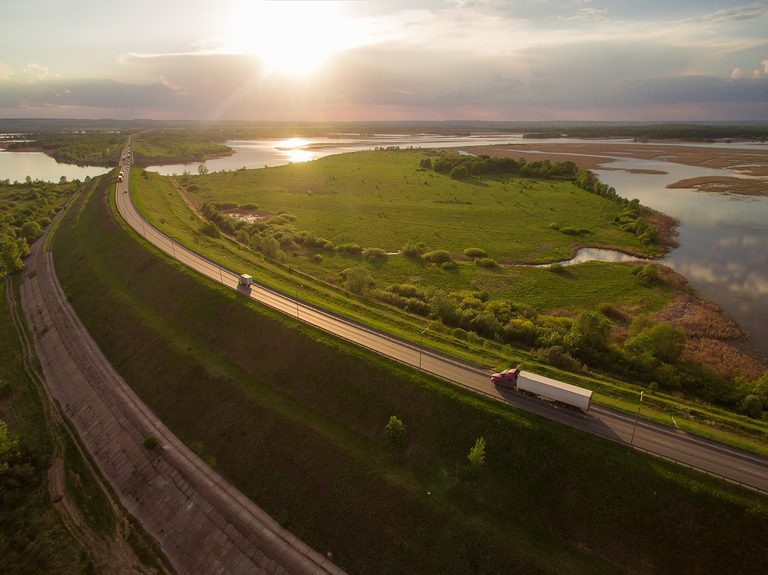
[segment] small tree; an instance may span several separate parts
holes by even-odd
[[[400,419],[393,415],[390,418],[386,428],[387,438],[390,444],[395,447],[399,447],[403,445],[407,434],[407,430],[405,424]]]
[[[209,173],[209,170],[206,164],[203,161],[198,167],[198,174],[201,175],[205,175]]]
[[[468,455],[468,459],[471,465],[475,468],[479,468],[483,466],[485,462],[485,453],[486,443],[484,437],[479,437],[476,441],[474,445],[470,450]]]

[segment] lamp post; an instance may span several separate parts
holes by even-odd
[[[638,419],[641,406],[644,396],[644,391],[640,391],[640,402],[637,409],[635,418],[633,426],[632,434],[629,447],[632,448]]]
[[[429,329],[429,325],[425,329],[420,332],[419,349],[419,369],[423,368],[422,367],[423,344],[423,336],[425,332]]]

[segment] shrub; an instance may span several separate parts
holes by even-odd
[[[554,263],[550,265],[549,265],[547,269],[552,272],[554,273],[561,274],[565,273],[565,268],[562,264],[558,263]]]
[[[311,261],[318,264],[322,262],[323,258],[324,257],[320,254],[313,254],[311,257]]]
[[[206,222],[201,226],[201,231],[203,234],[212,238],[220,238],[221,234],[217,226],[212,222]]]
[[[462,180],[466,179],[469,175],[468,168],[464,165],[458,165],[452,169],[450,173],[450,178],[458,180]]]
[[[445,270],[452,270],[457,269],[458,265],[453,261],[448,261],[441,264],[440,263],[440,267]]]
[[[537,348],[532,351],[532,355],[538,359],[556,367],[572,371],[579,371],[581,367],[580,363],[561,346],[556,345],[546,348]]]
[[[406,300],[405,306],[405,310],[425,317],[429,315],[430,311],[430,307],[427,303],[420,299],[414,298],[410,298]]]
[[[476,468],[482,467],[485,463],[485,457],[486,443],[483,437],[479,437],[476,441],[474,445],[470,450],[468,455],[468,459],[471,465]]]
[[[422,242],[414,243],[409,241],[401,250],[404,256],[412,258],[418,257],[426,251],[426,246]]]
[[[393,415],[390,418],[388,423],[385,427],[388,441],[393,447],[399,447],[404,444],[407,434],[407,430],[405,424],[400,419]]]
[[[486,258],[479,258],[474,262],[479,266],[485,268],[493,268],[497,267],[497,263],[494,259],[485,257]]]
[[[446,250],[436,250],[422,254],[422,258],[427,261],[438,264],[444,263],[452,260],[451,254]]]
[[[548,225],[548,228],[555,230],[560,230],[562,225],[556,222],[553,222]]]
[[[479,248],[472,247],[467,249],[463,250],[464,255],[470,258],[479,258],[486,257],[487,253],[483,250]]]
[[[367,248],[362,251],[363,257],[370,261],[380,261],[385,260],[387,256],[386,252],[382,249],[378,248]]]
[[[151,436],[147,437],[143,440],[143,445],[146,449],[151,450],[157,449],[156,448],[158,444],[158,440],[155,437]]]

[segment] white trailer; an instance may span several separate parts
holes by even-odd
[[[589,408],[593,391],[529,372],[521,371],[517,378],[516,385],[518,390],[527,392],[549,400],[555,401],[572,406],[587,412]]]
[[[253,280],[251,276],[247,274],[241,274],[238,281],[239,285],[244,286],[250,286],[253,284]]]

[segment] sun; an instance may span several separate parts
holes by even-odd
[[[317,71],[336,53],[367,43],[366,32],[358,23],[354,23],[342,12],[342,7],[339,2],[301,1],[267,1],[239,0],[234,6],[232,13],[229,40],[235,50],[252,54],[259,59],[266,72],[297,76],[307,76]]]

